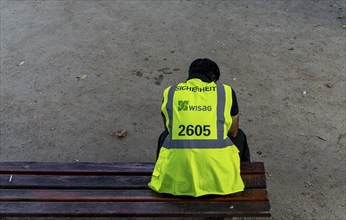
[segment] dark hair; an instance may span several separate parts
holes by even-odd
[[[220,75],[220,71],[218,65],[213,61],[209,59],[205,58],[201,58],[194,60],[191,64],[189,70],[189,75],[194,74],[202,74],[206,76],[210,81],[214,81],[219,79]]]

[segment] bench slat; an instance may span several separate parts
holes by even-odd
[[[144,189],[149,187],[147,185],[150,180],[151,176],[64,176],[42,175],[12,175],[4,174],[0,176],[0,188],[29,188],[52,189],[121,189]],[[241,174],[246,188],[266,188],[266,179],[264,174],[259,174],[251,175]],[[11,178],[11,182],[9,181]]]
[[[234,194],[222,196],[205,196],[196,198],[183,196],[174,196],[166,194],[160,194],[150,190],[73,190],[22,190],[4,189],[0,191],[0,202],[9,201],[37,201],[44,202],[93,202],[134,202],[139,201],[146,202],[150,201],[151,202],[187,201],[196,202],[213,202],[220,201],[224,202],[231,201],[267,201],[268,199],[266,190],[262,189],[247,189],[242,192]]]
[[[11,183],[9,180],[11,175],[0,175],[0,188],[27,188],[56,189],[133,189],[148,188],[148,183],[151,177],[149,176],[64,176],[42,175],[12,175]]]
[[[26,174],[59,175],[150,175],[154,167],[154,163],[92,163],[84,162],[72,163],[50,162],[0,162],[0,174]],[[242,174],[264,174],[264,166],[263,162],[253,162],[251,163],[241,163],[241,168]]]
[[[15,217],[22,216],[35,217],[52,216],[61,217],[66,216],[77,217],[91,217],[95,216],[102,217],[125,217],[123,216],[138,217],[142,216],[151,217],[165,217],[169,216],[174,217],[240,217],[244,216],[253,217],[269,217],[270,206],[268,201],[263,201],[261,202],[255,201],[249,202],[171,202],[119,202],[115,203],[109,202],[90,202],[88,203],[72,202],[0,202],[0,217],[3,216]]]

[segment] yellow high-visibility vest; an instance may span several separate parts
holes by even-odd
[[[232,94],[231,87],[218,83],[208,83],[204,82],[199,79],[191,79],[183,83],[169,87],[164,92],[164,100],[162,106],[162,111],[166,120],[166,124],[169,134],[166,138],[160,151],[152,176],[151,181],[148,186],[155,191],[162,193],[166,193],[177,195],[200,196],[210,194],[216,194],[223,195],[243,191],[244,185],[240,175],[240,164],[239,151],[227,136],[232,123],[232,119],[230,115],[232,103]]]

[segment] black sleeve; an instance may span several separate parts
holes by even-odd
[[[231,116],[234,116],[238,114],[239,112],[239,110],[237,100],[236,95],[233,89],[232,90],[232,103],[231,112]]]

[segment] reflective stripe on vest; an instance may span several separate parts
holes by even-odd
[[[163,146],[168,149],[190,148],[222,148],[233,145],[233,144],[229,138],[223,139],[224,131],[224,124],[223,124],[225,120],[224,116],[225,106],[225,90],[222,84],[217,83],[217,140],[172,140],[172,135],[173,109],[173,98],[175,90],[177,85],[172,86],[169,90],[168,94],[168,98],[166,106],[167,114],[168,112],[169,121],[168,125],[170,133],[166,138],[164,142]]]

